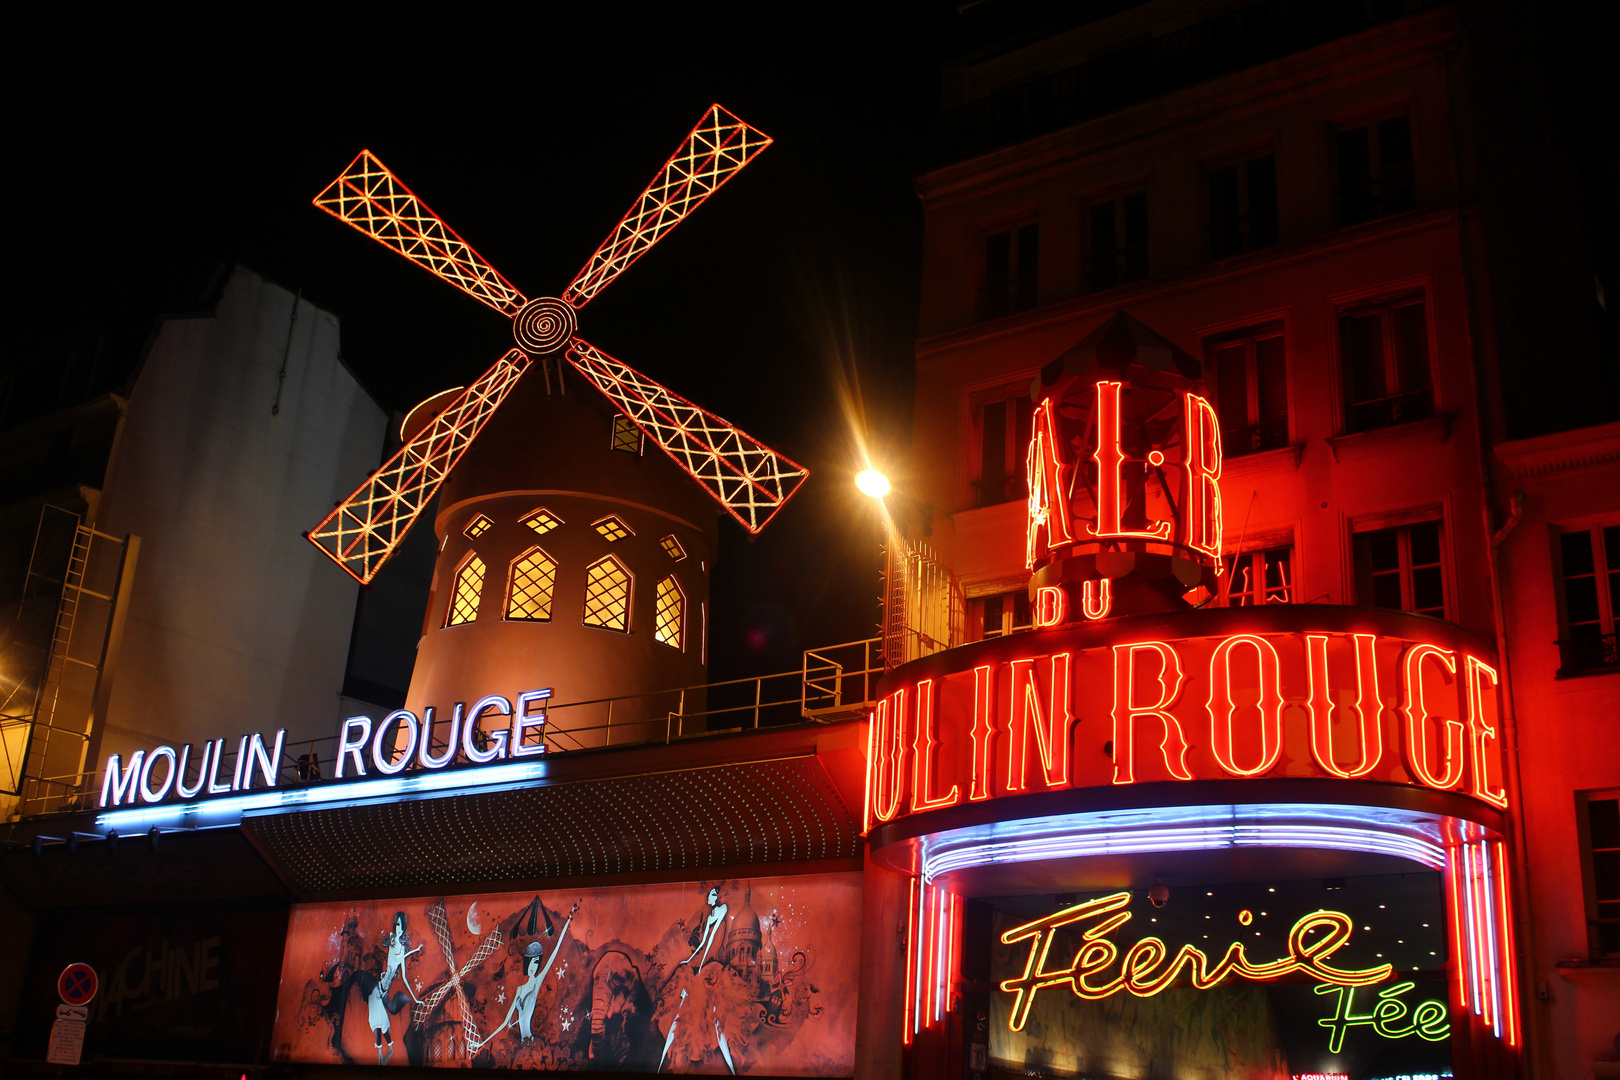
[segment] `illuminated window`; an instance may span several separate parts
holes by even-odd
[[[485,572],[485,565],[476,555],[470,553],[455,573],[453,590],[445,622],[446,627],[472,622],[477,616]]]
[[[593,523],[593,527],[602,536],[610,542],[615,542],[634,534],[627,524],[615,515],[609,515]]]
[[[1592,960],[1620,957],[1620,791],[1577,792],[1578,824],[1583,857],[1583,874],[1586,897],[1589,946]]]
[[[657,587],[655,599],[655,639],[678,650],[684,649],[684,632],[685,598],[675,578],[671,576],[660,581]]]
[[[1345,404],[1345,431],[1354,433],[1427,418],[1434,412],[1425,298],[1418,294],[1342,312],[1339,317],[1340,356]]]
[[[1089,223],[1089,243],[1084,275],[1090,291],[1098,291],[1145,278],[1149,271],[1147,192],[1136,192],[1119,197],[1092,201],[1087,207],[1085,216]]]
[[[1354,558],[1357,586],[1357,601],[1360,605],[1400,610],[1442,618],[1446,616],[1446,576],[1442,551],[1442,530],[1440,521],[1432,521],[1414,525],[1359,533],[1354,536]]]
[[[669,534],[660,540],[661,547],[670,558],[675,561],[680,561],[686,559],[686,553],[674,534]]]
[[[473,539],[477,539],[494,526],[492,520],[483,514],[478,514],[466,525],[463,531],[466,536]]]
[[[1620,637],[1617,633],[1617,613],[1620,609],[1620,525],[1610,525],[1592,529],[1562,532],[1558,539],[1559,570],[1562,581],[1561,637],[1558,643],[1561,655],[1560,676],[1615,669],[1620,666]]]
[[[984,236],[984,268],[979,309],[980,318],[989,319],[1032,308],[1038,303],[1039,232],[1037,224],[1031,223],[1014,228],[1001,230]]]
[[[1291,567],[1292,547],[1278,547],[1270,549],[1225,556],[1226,571],[1222,583],[1226,593],[1226,606],[1233,607],[1294,603],[1294,585]]]
[[[584,618],[584,625],[623,632],[627,631],[632,579],[628,570],[614,556],[608,556],[587,567]]]
[[[1408,116],[1401,115],[1374,122],[1340,128],[1333,134],[1337,177],[1337,198],[1341,225],[1349,225],[1409,210],[1416,204],[1410,124]]]
[[[639,454],[642,450],[642,432],[629,417],[617,413],[613,419],[611,449],[628,453]]]
[[[542,506],[536,509],[522,519],[522,523],[538,534],[542,535],[563,524],[563,520]]]
[[[1223,454],[1230,457],[1287,446],[1289,438],[1288,383],[1283,323],[1276,322],[1211,339],[1205,346],[1207,365],[1213,370],[1216,393],[1215,404],[1221,424]]]
[[[553,596],[556,578],[556,562],[539,547],[533,547],[515,559],[509,568],[506,616],[507,620],[547,621],[551,619]]]
[[[970,407],[978,449],[978,475],[972,482],[974,507],[981,507],[1025,499],[1027,491],[1025,461],[1033,414],[1028,381],[974,394],[970,399]]]
[[[1208,169],[1206,173],[1207,212],[1207,237],[1210,259],[1220,259],[1275,244],[1278,238],[1277,191],[1274,158],[1270,153]]]

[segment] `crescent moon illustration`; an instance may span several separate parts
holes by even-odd
[[[476,936],[481,934],[481,924],[477,912],[477,902],[475,901],[468,910],[467,917],[467,927],[470,934]]]

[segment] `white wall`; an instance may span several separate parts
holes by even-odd
[[[170,319],[163,325],[134,385],[125,426],[111,464],[97,527],[113,534],[135,533],[143,538],[123,646],[118,660],[100,756],[156,742],[198,741],[284,726],[290,741],[333,733],[358,586],[302,537],[379,462],[386,416],[340,362],[339,319],[305,301],[293,321],[294,294],[238,266],[211,317]],[[286,372],[278,415],[271,416],[284,355]]]

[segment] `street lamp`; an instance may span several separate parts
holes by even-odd
[[[855,483],[858,489],[864,494],[875,499],[881,499],[891,492],[891,484],[887,477],[876,469],[869,468],[859,473],[855,478]]]

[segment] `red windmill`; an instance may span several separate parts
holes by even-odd
[[[560,296],[528,299],[395,177],[373,154],[364,150],[313,202],[511,319],[516,345],[473,383],[428,400],[408,419],[406,444],[307,535],[310,541],[362,583],[369,583],[440,488],[442,483],[534,360],[558,353],[752,534],[760,531],[805,480],[808,471],[728,423],[575,336],[577,312],[772,141],[719,105],[712,106]]]

